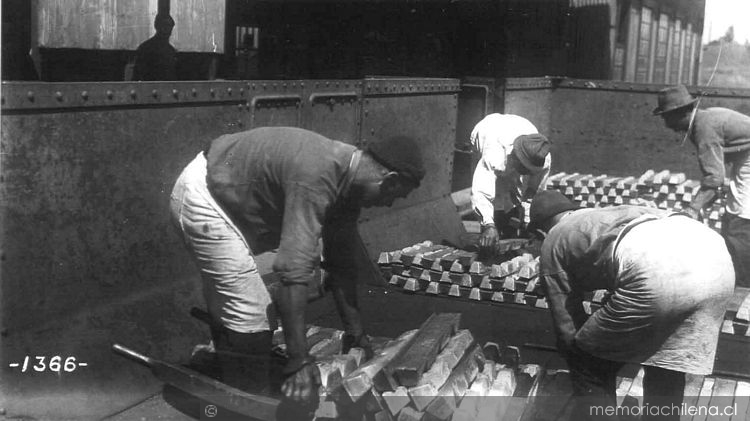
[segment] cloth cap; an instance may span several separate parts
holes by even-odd
[[[653,111],[653,115],[659,115],[682,108],[692,105],[698,100],[692,97],[684,85],[677,85],[662,89],[658,93],[658,106]]]
[[[536,194],[532,200],[530,207],[530,227],[538,228],[549,219],[558,214],[565,211],[578,209],[578,206],[557,190],[545,190]]]
[[[408,178],[409,178],[419,185],[425,174],[424,164],[420,148],[416,141],[412,138],[404,136],[396,136],[380,141],[376,141],[368,144],[365,151],[372,156],[376,161],[388,169]]]
[[[543,134],[530,134],[528,135],[521,135],[514,140],[513,149],[514,153],[524,166],[532,172],[539,172],[543,170],[545,160],[550,151],[550,142]]]

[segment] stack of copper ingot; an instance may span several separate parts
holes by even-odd
[[[604,175],[558,173],[549,177],[547,188],[558,190],[570,199],[584,207],[601,207],[625,204],[647,205],[667,210],[680,211],[688,207],[700,188],[700,181],[686,179],[685,173],[672,173],[667,170],[660,171],[648,170],[638,178],[632,177],[612,177]],[[721,229],[721,221],[724,211],[724,198],[720,197],[708,208],[704,210],[704,223],[717,231]]]
[[[429,241],[421,242],[403,249],[381,253],[378,262],[381,271],[390,288],[407,293],[417,293],[465,299],[491,304],[502,304],[509,303],[547,309],[548,305],[539,275],[540,265],[539,259],[521,251],[529,242],[525,239],[501,240],[500,245],[519,254],[499,263],[488,265],[476,260],[478,254],[442,245],[436,245]],[[598,309],[606,300],[606,290],[597,290],[584,295],[584,309],[588,315]]]
[[[524,411],[528,396],[537,392],[544,370],[537,364],[520,364],[520,353],[517,347],[499,345],[490,341],[481,346],[468,329],[459,329],[460,313],[440,313],[431,315],[418,329],[405,332],[394,340],[373,340],[375,355],[368,361],[362,361],[361,349],[346,355],[340,355],[340,331],[312,327],[308,331],[308,342],[311,352],[317,359],[322,381],[319,393],[320,401],[314,417],[319,420],[372,419],[379,421],[435,420],[518,419]]]
[[[517,254],[498,264],[485,264],[477,260],[477,253],[466,251],[443,245],[436,245],[427,241],[399,250],[381,253],[378,262],[383,275],[391,287],[407,292],[446,296],[495,303],[512,303],[543,308],[547,307],[538,279],[539,261],[530,254],[521,252],[530,242],[526,239],[511,239],[499,241],[497,255]]]

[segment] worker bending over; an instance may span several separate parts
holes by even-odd
[[[545,188],[551,165],[550,143],[543,135],[539,134],[535,126],[524,118],[516,115],[495,113],[486,116],[474,128],[471,134],[471,143],[475,151],[481,154],[473,176],[471,195],[472,205],[480,220],[481,228],[480,247],[486,248],[494,246],[501,236],[510,236],[513,231],[509,223],[512,217],[523,223],[525,212],[524,205],[528,208],[528,203],[537,192]]]
[[[750,117],[730,109],[718,107],[698,109],[695,98],[691,96],[683,84],[661,90],[658,95],[658,106],[653,113],[662,117],[667,127],[678,132],[685,132],[696,147],[700,169],[702,173],[701,188],[687,210],[696,219],[701,212],[717,198],[719,188],[723,186],[725,175],[728,169],[729,187],[726,197],[726,207],[721,230],[733,259],[737,285],[750,287]]]
[[[176,183],[171,196],[171,213],[200,269],[208,310],[218,328],[211,330],[217,350],[266,356],[270,351],[272,334],[267,312],[273,301],[259,274],[253,255],[279,248],[272,268],[281,278],[282,285],[276,297],[289,358],[283,371],[285,378],[281,390],[289,398],[304,401],[316,392],[318,372],[313,360],[307,353],[305,314],[309,284],[321,255],[319,240],[323,243],[323,267],[327,276],[325,284],[331,291],[344,325],[344,352],[353,347],[370,348],[361,320],[356,296],[357,262],[368,261],[357,254],[365,252],[357,230],[357,221],[361,207],[390,206],[396,198],[402,198],[418,187],[425,173],[419,148],[413,139],[400,137],[370,143],[365,150],[298,128],[268,127],[222,136],[216,139],[185,168]]]
[[[734,274],[729,253],[720,235],[701,223],[686,216],[646,207],[632,206],[580,209],[558,191],[543,191],[533,199],[530,210],[531,224],[548,233],[541,246],[540,274],[550,307],[559,350],[568,362],[575,396],[572,420],[593,419],[589,407],[593,405],[616,405],[616,374],[625,362],[644,365],[644,405],[680,407],[685,387],[685,373],[708,375],[712,372],[722,319],[734,287]],[[587,316],[582,305],[583,292],[605,289],[611,294],[599,309]],[[679,413],[669,414],[666,410],[654,419],[679,419]]]

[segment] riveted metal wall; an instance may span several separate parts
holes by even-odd
[[[317,81],[313,80],[306,83],[303,90],[303,96],[306,107],[304,115],[304,127],[330,138],[357,145],[360,137],[362,87],[364,83],[360,80],[323,80]]]
[[[360,107],[362,87],[362,80],[292,80],[288,81],[254,81],[245,83],[249,96],[247,107],[251,112],[250,127],[275,126],[284,126],[303,127],[319,133],[325,136],[352,144],[358,144],[360,127]]]
[[[666,128],[661,117],[651,115],[657,103],[657,92],[666,85],[661,85],[566,79],[561,81],[551,97],[553,135],[557,156],[553,161],[553,170],[615,175],[639,175],[649,169],[685,172],[689,178],[700,178],[695,148],[690,141],[679,147],[685,135]],[[750,90],[688,87],[692,95],[705,94],[699,107],[723,106],[750,115]]]
[[[402,208],[450,194],[451,190],[451,174],[456,125],[457,99],[460,88],[459,80],[453,79],[385,79],[366,79],[364,83],[362,113],[362,130],[361,139],[364,145],[386,139],[392,136],[408,136],[414,138],[420,146],[424,158],[426,171],[425,182],[407,198],[397,200],[393,207],[395,209]],[[367,211],[368,215],[386,212],[382,209]]]
[[[537,127],[538,131],[546,136],[552,136],[555,129],[552,125],[552,115],[555,111],[550,108],[553,83],[555,79],[547,78],[509,78],[504,81],[504,113],[518,115],[527,119]]]
[[[360,230],[369,256],[376,256],[380,251],[401,248],[426,239],[438,242],[446,239],[457,244],[463,229],[450,197],[458,99],[459,81],[454,79],[422,79],[373,78],[365,80],[363,90],[362,121],[362,145],[384,140],[392,136],[410,136],[419,143],[425,162],[426,176],[420,187],[404,199],[398,199],[391,208],[373,208],[363,210],[360,222]],[[382,283],[382,279],[374,279],[373,283]]]
[[[39,418],[101,418],[157,392],[160,385],[145,369],[119,361],[108,349],[113,342],[120,342],[167,361],[185,361],[193,345],[207,340],[207,330],[186,315],[190,306],[202,306],[198,275],[168,218],[170,190],[181,169],[214,137],[263,125],[286,125],[310,128],[333,138],[360,145],[363,118],[368,120],[366,142],[405,133],[420,139],[427,155],[428,175],[417,197],[363,216],[363,237],[372,259],[381,250],[405,246],[425,238],[457,240],[461,226],[450,202],[450,162],[455,134],[456,80],[381,80],[98,83],[4,83],[2,87],[2,134],[0,170],[2,237],[0,325],[2,366],[0,405],[8,415]],[[89,365],[72,373],[28,375],[4,363],[22,362],[26,354],[73,356]]]
[[[680,148],[683,136],[666,128],[661,118],[652,115],[658,91],[667,85],[547,77],[510,79],[505,80],[505,112],[523,116],[536,125],[540,132],[548,136],[553,142],[552,172],[558,171],[616,175],[639,175],[649,169],[667,169],[686,173],[691,178],[700,178],[694,147],[688,141]],[[720,88],[688,87],[692,95],[702,95],[700,107],[723,106],[750,115],[750,90]]]
[[[456,149],[454,153],[452,181],[452,191],[458,191],[470,187],[472,181],[474,169],[478,161],[478,155],[474,153],[470,144],[470,135],[475,125],[487,115],[496,112],[501,112],[504,105],[502,81],[492,78],[471,77],[462,79],[458,102],[456,137],[455,141]]]
[[[1,405],[9,415],[39,418],[96,418],[110,414],[158,390],[159,384],[149,373],[118,360],[109,350],[111,343],[122,341],[158,357],[184,361],[193,345],[205,340],[205,331],[186,315],[190,307],[201,303],[198,278],[189,257],[169,221],[169,193],[180,171],[213,137],[249,128],[248,92],[244,83],[136,83],[76,84],[5,83],[2,87],[2,200],[0,205],[2,249],[0,321],[2,334]],[[26,374],[7,364],[22,361],[28,355],[73,357],[88,364],[72,372]]]
[[[303,83],[299,81],[257,81],[249,84],[252,94],[249,104],[251,112],[251,127],[274,126],[292,126],[297,127],[301,126],[304,101],[302,95]]]

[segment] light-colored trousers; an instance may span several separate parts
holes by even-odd
[[[240,333],[253,333],[270,329],[269,316],[272,312],[272,300],[259,272],[251,250],[241,232],[216,202],[208,191],[206,183],[206,159],[202,152],[181,172],[171,194],[170,207],[172,219],[199,268],[202,280],[203,292],[209,312],[216,322],[227,328]]]

